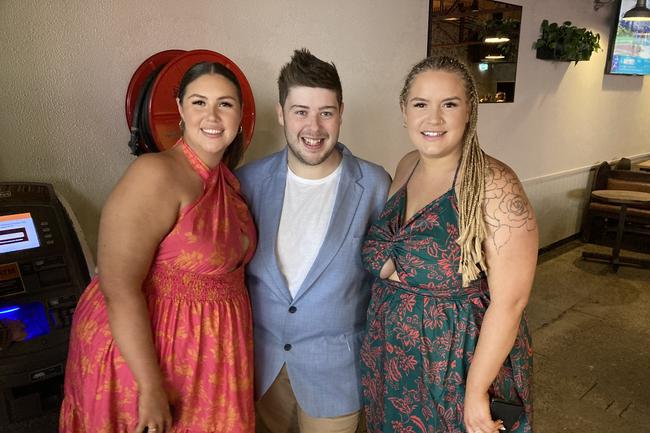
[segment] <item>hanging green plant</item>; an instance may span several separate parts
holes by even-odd
[[[600,35],[584,28],[580,28],[567,21],[560,25],[543,20],[540,30],[541,34],[538,40],[532,46],[537,50],[536,55],[539,59],[566,61],[573,61],[577,64],[578,61],[585,61],[589,60],[593,52],[600,50]]]

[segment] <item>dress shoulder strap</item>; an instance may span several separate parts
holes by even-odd
[[[420,160],[419,158],[418,158],[407,179],[405,183],[404,184],[403,188],[406,188],[415,170],[419,164]]]
[[[184,154],[192,167],[199,175],[204,181],[209,178],[211,174],[214,170],[211,170],[198,156],[182,138],[175,145],[180,145]]]
[[[461,159],[459,159],[455,172],[452,183],[452,190],[456,185],[457,177],[458,175],[461,163]]]

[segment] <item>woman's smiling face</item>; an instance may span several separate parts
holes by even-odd
[[[418,74],[411,84],[406,100],[402,108],[403,118],[411,141],[423,157],[439,158],[448,156],[459,157],[462,152],[463,138],[469,120],[470,110],[463,81],[457,73],[438,70],[427,70]]]
[[[204,74],[187,84],[182,101],[177,99],[178,109],[184,123],[183,137],[185,141],[200,158],[209,166],[215,166],[220,160],[226,149],[236,137],[242,117],[242,109],[236,86],[227,78],[218,74]]]

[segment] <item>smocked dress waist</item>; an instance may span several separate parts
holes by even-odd
[[[209,274],[199,273],[177,268],[168,264],[160,263],[153,266],[143,285],[144,292],[148,297],[172,299],[190,301],[227,301],[247,295],[244,278],[244,267],[240,266],[231,272],[219,274]]]

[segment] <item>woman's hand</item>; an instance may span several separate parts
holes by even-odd
[[[476,393],[466,392],[464,404],[464,423],[468,433],[501,433],[505,428],[501,420],[493,421],[490,414],[489,401],[489,397],[487,393],[481,392]]]
[[[166,433],[171,429],[172,421],[169,399],[163,387],[159,386],[151,389],[144,390],[138,394],[138,423],[136,428],[133,433]]]

